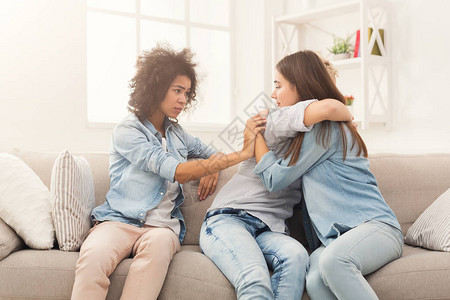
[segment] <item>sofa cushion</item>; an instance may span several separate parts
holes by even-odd
[[[91,152],[86,153],[82,152],[75,152],[71,154],[85,157],[90,165],[94,180],[95,200],[96,206],[103,204],[107,193],[109,189],[109,185],[110,181],[109,176],[109,157],[108,153],[100,152],[99,153]],[[51,175],[54,162],[59,153],[55,152],[38,152],[22,150],[15,148],[10,153],[20,158],[37,174],[48,188],[50,188]]]
[[[79,252],[65,252],[57,250],[48,250],[44,251],[27,249],[13,253],[3,260],[0,265],[0,281],[2,285],[0,292],[0,299],[11,298],[34,299],[39,298],[70,299],[72,289],[75,276],[75,267]],[[163,288],[158,299],[213,299],[217,300],[224,299],[237,299],[234,289],[225,277],[206,256],[202,254],[198,246],[182,246],[181,251],[176,254],[171,262]],[[111,283],[106,300],[119,300],[132,259],[128,258],[120,263],[110,277]]]
[[[53,247],[54,239],[54,229],[52,221],[51,212],[50,193],[48,189],[28,165],[18,158],[10,154],[0,154],[0,216],[8,225],[12,227],[28,246],[37,249],[49,249]]]
[[[450,253],[444,252],[426,250],[422,248],[405,245],[402,257],[386,265],[377,271],[367,276],[367,280],[380,299],[449,299],[450,291],[450,286],[447,279],[450,278]]]
[[[23,248],[24,244],[23,241],[11,227],[9,226],[0,218],[0,261],[11,253],[20,249]]]
[[[406,243],[413,246],[418,246],[433,250],[437,250],[450,252],[450,188],[445,193],[440,196],[425,210],[408,230],[405,239]]]
[[[60,250],[69,251],[78,251],[91,226],[91,213],[95,203],[93,178],[89,164],[85,158],[72,155],[66,150],[57,157],[54,163],[51,179],[52,211],[53,220],[55,227],[56,236]]]
[[[2,282],[0,293],[0,299],[10,298],[19,299],[70,299],[71,292],[74,280],[75,270],[75,265],[79,255],[79,252],[66,252],[58,250],[39,250],[25,249],[11,254],[2,261],[0,267],[0,282]]]
[[[1,284],[0,293],[0,299],[65,299],[70,300],[75,276],[75,270],[76,262],[79,256],[79,252],[66,252],[58,250],[38,250],[26,249],[13,253],[0,262],[0,280]],[[119,300],[128,270],[131,263],[131,259],[126,259],[119,264],[116,270],[110,277],[111,285],[108,292],[107,300]]]
[[[162,290],[158,298],[160,300],[185,299],[204,299],[225,300],[236,299],[236,294],[234,288],[210,259],[203,254],[198,246],[191,245],[182,247],[181,251],[174,256],[169,268]]]
[[[440,195],[450,187],[450,154],[435,154],[413,155],[387,154],[370,155],[370,167],[377,180],[380,190],[388,205],[393,209],[402,228],[403,234],[405,234],[409,228],[428,206]]]

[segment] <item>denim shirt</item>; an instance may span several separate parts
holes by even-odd
[[[168,181],[173,182],[176,168],[181,162],[186,162],[188,158],[207,158],[215,153],[214,149],[206,145],[197,138],[186,133],[182,127],[166,118],[164,122],[165,134],[167,142],[167,152],[162,147],[162,136],[148,120],[141,122],[134,114],[130,114],[113,129],[109,162],[110,188],[107,194],[105,203],[95,208],[92,213],[92,218],[99,221],[117,221],[140,227],[145,224],[147,211],[157,206],[161,201],[166,193]],[[172,217],[180,220],[181,229],[179,238],[181,243],[185,235],[186,230],[183,217],[179,207],[184,200],[181,184],[181,192],[175,200],[175,207],[172,212]]]
[[[357,155],[357,145],[351,149],[352,136],[348,129],[344,126],[347,139],[347,155],[344,162],[343,157],[342,140],[338,123],[330,122],[331,133],[329,147],[324,147],[315,141],[322,124],[318,124],[309,132],[305,134],[302,144],[300,155],[295,165],[288,167],[289,159],[278,159],[272,151],[265,154],[253,171],[261,178],[265,186],[271,191],[276,191],[282,189],[301,177],[303,181],[303,190],[306,206],[314,229],[321,242],[326,246],[343,233],[367,221],[375,219],[388,224],[400,230],[400,226],[393,212],[384,200],[380,192],[374,175],[370,172],[368,159]]]

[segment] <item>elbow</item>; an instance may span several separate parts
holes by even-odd
[[[268,190],[271,192],[277,192],[281,189],[279,188],[277,188],[276,185],[270,185],[272,186],[268,187]]]
[[[339,109],[339,106],[340,102],[336,101],[330,101],[332,102],[327,102],[327,103],[324,109],[324,112],[326,116],[334,116],[338,113]]]
[[[269,187],[265,187],[267,188],[269,192],[275,192],[274,187],[272,186],[267,186]]]
[[[265,187],[266,187],[269,192],[277,192],[281,189],[278,186],[278,184],[271,181],[269,182],[264,182]]]
[[[344,103],[334,99],[331,99],[334,101],[331,101],[327,102],[325,107],[324,108],[324,113],[328,116],[324,119],[327,119],[331,121],[351,121],[353,117],[352,115]]]

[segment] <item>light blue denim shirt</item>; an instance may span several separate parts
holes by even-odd
[[[352,149],[351,145],[352,137],[348,129],[344,126],[346,131],[348,152],[345,161],[343,161],[342,139],[337,122],[330,122],[331,131],[329,147],[325,148],[320,144],[316,143],[316,138],[321,125],[317,123],[310,132],[305,133],[299,158],[295,165],[288,167],[289,159],[278,159],[272,151],[265,154],[253,171],[261,178],[265,186],[271,191],[277,191],[284,188],[293,182],[302,178],[303,182],[303,191],[306,204],[312,223],[318,237],[325,246],[329,245],[332,241],[348,230],[357,226],[369,220],[375,219],[388,224],[400,230],[400,226],[393,212],[384,200],[380,192],[374,175],[369,171],[369,160],[361,156],[356,156],[357,146]]]
[[[113,129],[109,162],[110,188],[107,194],[105,203],[95,208],[92,213],[92,218],[99,221],[111,220],[121,222],[140,227],[145,224],[147,211],[157,206],[161,201],[166,193],[168,181],[173,182],[176,168],[181,162],[186,162],[188,158],[207,158],[215,153],[214,149],[206,145],[197,138],[190,135],[178,124],[166,119],[164,125],[167,144],[167,152],[162,147],[162,136],[148,120],[141,122],[134,114],[130,114]],[[186,230],[183,217],[179,206],[185,201],[182,191],[175,200],[175,207],[172,213],[172,217],[179,219],[181,224],[180,243],[184,238]]]

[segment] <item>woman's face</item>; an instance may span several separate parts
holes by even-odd
[[[297,92],[295,86],[293,85],[287,80],[283,76],[283,75],[276,70],[275,73],[275,78],[274,82],[275,84],[275,88],[271,96],[272,98],[276,100],[276,104],[280,107],[291,106],[295,104],[299,101],[299,97]]]
[[[175,119],[183,110],[189,97],[191,85],[191,80],[186,76],[182,75],[178,75],[171,84],[163,100],[159,106],[159,110],[166,116]]]

